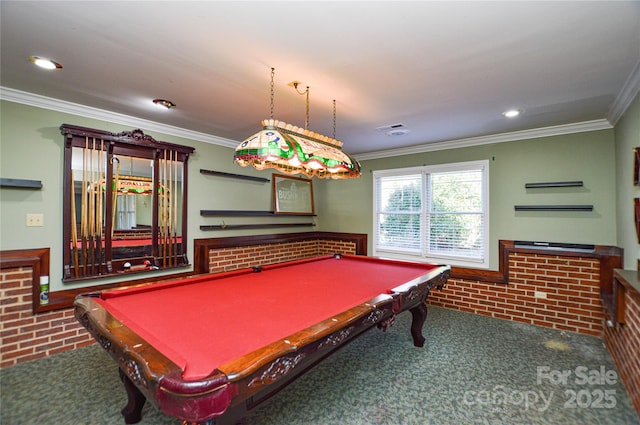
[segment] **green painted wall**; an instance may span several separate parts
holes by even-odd
[[[324,182],[322,202],[319,206],[321,229],[369,233],[369,253],[372,248],[372,190],[373,180],[371,171],[375,170],[487,159],[490,161],[490,269],[497,269],[498,240],[528,240],[611,245],[616,245],[615,178],[615,156],[614,129],[486,145],[363,161],[363,177],[358,180]],[[594,205],[594,212],[516,212],[513,205],[544,205],[548,204]],[[584,188],[525,189],[524,184],[531,182],[575,181],[584,181]]]
[[[635,100],[615,126],[616,150],[616,156],[617,208],[617,237],[618,245],[624,249],[624,269],[637,270],[637,261],[640,257],[640,245],[636,234],[633,198],[640,198],[640,186],[633,186],[634,148],[640,147],[640,95],[636,95]]]
[[[201,217],[199,211],[203,209],[223,209],[272,210],[271,183],[257,183],[203,175],[198,170],[205,169],[271,178],[271,173],[236,167],[232,162],[232,150],[221,146],[157,133],[141,129],[156,139],[195,147],[196,151],[189,161],[188,256],[193,260],[193,238],[201,238],[318,230],[369,234],[369,253],[371,251],[372,213],[372,170],[484,159],[490,159],[490,179],[491,219],[490,224],[491,268],[497,268],[497,241],[502,238],[616,245],[616,182],[614,130],[607,130],[425,153],[407,156],[363,161],[363,178],[347,180],[313,180],[317,218],[286,217],[245,218],[241,217]],[[51,291],[72,287],[62,282],[62,180],[63,140],[58,127],[65,123],[118,132],[133,129],[126,126],[4,101],[0,105],[0,177],[39,180],[43,181],[43,190],[0,189],[0,250],[51,247]],[[291,222],[314,222],[316,227],[262,229],[258,230],[203,232],[198,227],[204,224],[223,224]],[[594,204],[593,213],[515,213],[514,204]],[[525,182],[583,180],[584,188],[525,190]],[[44,227],[25,227],[26,213],[44,213]],[[637,119],[632,126],[637,140]]]
[[[51,291],[86,285],[62,283],[62,224],[63,138],[58,127],[64,123],[110,131],[116,133],[134,129],[130,127],[6,101],[1,101],[0,109],[0,177],[43,181],[42,190],[31,190],[8,188],[0,188],[0,250],[7,250],[50,247],[51,251]],[[203,238],[316,230],[316,227],[277,228],[250,230],[200,231],[200,225],[272,223],[285,222],[314,222],[314,217],[200,217],[200,210],[208,209],[233,210],[272,210],[271,184],[209,176],[200,173],[200,169],[204,169],[270,178],[272,173],[237,167],[232,161],[233,149],[216,145],[158,133],[141,128],[144,132],[159,140],[195,147],[195,153],[189,158],[188,249],[188,258],[193,262],[193,238]],[[44,227],[26,227],[26,213],[44,213]],[[117,279],[104,279],[105,284]]]

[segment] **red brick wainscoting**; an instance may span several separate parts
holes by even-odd
[[[640,294],[633,287],[627,287],[624,293],[624,311],[620,319],[625,323],[612,327],[605,328],[604,338],[607,346],[611,354],[636,411],[640,414]]]
[[[477,280],[451,278],[442,291],[432,291],[428,299],[430,304],[463,311],[569,331],[598,336],[602,336],[605,318],[605,312],[600,295],[600,262],[598,258],[571,257],[565,256],[523,252],[510,252],[508,256],[508,266],[507,283],[495,283]]]
[[[72,309],[34,314],[34,282],[39,282],[39,277],[49,275],[49,249],[44,249],[32,250],[6,251],[1,252],[0,291],[0,368],[3,368],[92,344],[93,339],[76,320]]]
[[[194,241],[195,250],[194,269],[196,273],[211,273],[224,272],[259,265],[264,265],[337,253],[359,255],[366,255],[367,235],[318,232],[305,234],[267,235],[250,237],[199,239]]]

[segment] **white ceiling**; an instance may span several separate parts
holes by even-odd
[[[332,99],[337,101],[336,137],[344,142],[344,151],[358,154],[587,121],[619,118],[613,112],[624,98],[638,91],[640,55],[640,2],[396,2],[257,2],[235,1],[166,2],[107,2],[1,1],[1,86],[6,90],[36,94],[199,132],[229,141],[240,141],[260,130],[260,121],[270,115],[269,88],[271,66],[275,68],[274,118],[304,127],[306,100],[286,84],[297,79],[310,88],[310,130],[333,136]],[[64,65],[62,70],[43,71],[28,61],[30,55],[48,57]],[[390,137],[376,127],[402,123],[410,134]],[[164,112],[150,103],[153,98],[170,99],[178,107]],[[509,107],[525,110],[519,118],[508,120],[500,114]]]

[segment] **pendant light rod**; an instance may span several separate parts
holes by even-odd
[[[305,123],[305,130],[309,130],[309,98],[310,88],[311,87],[307,86],[305,91],[301,91],[297,88],[301,83],[300,81],[295,80],[288,84],[294,88],[299,95],[305,95],[306,93],[306,100]]]

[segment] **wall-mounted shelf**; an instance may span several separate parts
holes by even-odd
[[[40,180],[10,179],[12,178],[0,178],[0,187],[7,188],[11,188],[34,189],[42,189],[42,184]]]
[[[276,214],[272,211],[243,210],[201,210],[200,215],[204,217],[223,216],[231,217],[232,216],[253,216],[251,217],[262,216],[281,217],[290,216],[316,216],[311,214]]]
[[[526,183],[524,188],[542,188],[565,187],[583,187],[583,181],[564,181],[562,182],[552,182],[530,183]]]
[[[515,211],[593,211],[593,205],[514,205]]]
[[[201,210],[200,215],[204,217],[215,216],[274,216],[273,211],[266,211],[244,210]]]
[[[311,227],[315,225],[312,223],[280,223],[278,224],[238,224],[206,225],[201,225],[199,229],[203,231],[226,230],[253,229],[265,228],[286,227]]]
[[[200,174],[210,175],[245,180],[260,182],[269,182],[270,180],[265,178],[250,176],[243,175],[231,173],[221,172],[212,170],[200,169]]]
[[[564,243],[552,242],[526,241],[522,241],[514,240],[514,248],[536,249],[549,250],[555,250],[579,252],[593,253],[596,249],[595,245],[591,244]]]

